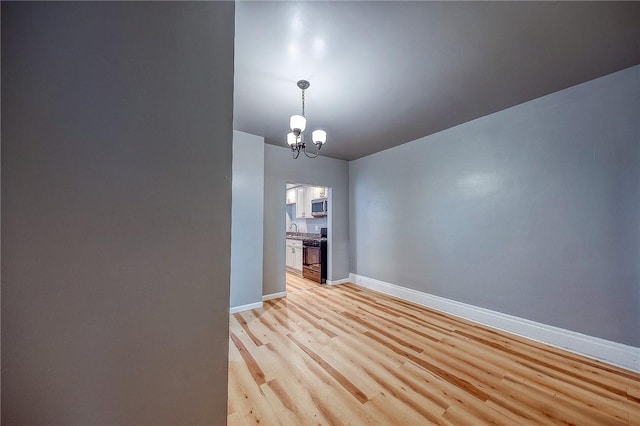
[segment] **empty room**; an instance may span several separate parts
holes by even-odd
[[[638,3],[418,2],[240,2],[236,3],[228,424],[384,424],[637,424],[640,420],[640,233],[640,8]]]
[[[3,425],[481,425],[640,425],[640,2],[221,1],[147,2],[1,2],[1,421]]]

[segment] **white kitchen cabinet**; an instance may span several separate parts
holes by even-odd
[[[296,188],[295,187],[296,193],[296,218],[306,218],[311,217],[311,208],[310,201],[308,202],[306,194],[307,194],[306,186],[301,186]]]
[[[292,204],[296,204],[296,188],[286,189],[286,203],[287,205]]]
[[[303,250],[301,246],[299,247],[294,247],[294,264],[293,269],[302,273],[303,266]]]
[[[296,191],[295,199],[296,206],[296,218],[313,218],[311,206],[312,200],[322,198],[326,198],[327,194],[327,187],[301,186],[293,189]]]
[[[321,198],[326,198],[327,194],[327,188],[323,186],[300,186],[295,188],[296,194],[296,219],[309,219],[313,218],[311,211],[311,201]]]
[[[310,200],[325,198],[327,197],[327,188],[325,187],[317,187],[313,186],[315,187],[309,187],[311,192],[311,195]]]
[[[293,268],[294,266],[294,250],[293,246],[291,246],[289,242],[293,240],[287,240],[286,249],[286,267]]]
[[[302,258],[303,256],[302,241],[298,240],[290,239],[286,239],[286,266],[299,272],[302,272]]]

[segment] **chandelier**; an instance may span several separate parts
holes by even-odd
[[[302,90],[302,115],[292,115],[290,118],[290,126],[291,132],[287,134],[287,144],[291,147],[294,159],[297,159],[301,151],[309,158],[314,158],[318,156],[321,148],[326,141],[326,131],[322,130],[314,130],[312,133],[312,141],[316,148],[315,153],[309,154],[306,149],[306,145],[304,141],[303,134],[306,127],[305,108],[305,90],[310,87],[310,83],[304,79],[297,82],[297,86]]]

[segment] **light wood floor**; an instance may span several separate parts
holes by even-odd
[[[308,290],[313,289],[320,286],[321,284],[304,278],[295,274],[287,272],[286,275],[286,291],[288,295],[298,291]]]
[[[266,302],[263,308],[231,315],[228,417],[228,425],[260,424],[264,425],[369,424],[402,425],[446,424],[452,425],[507,424],[565,424],[588,425],[640,424],[640,375],[610,366],[525,339],[483,327],[349,284],[333,286],[307,284],[308,289],[293,290],[286,298]]]

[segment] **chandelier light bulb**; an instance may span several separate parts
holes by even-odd
[[[319,130],[314,130],[312,133],[312,139],[313,143],[317,145],[321,145],[325,143],[326,142],[326,138],[327,136],[326,131],[318,129]]]
[[[291,130],[295,132],[297,131],[298,134],[305,131],[306,125],[306,119],[304,116],[300,115],[292,115],[290,119],[290,126]]]
[[[291,132],[287,134],[287,141],[288,145],[293,147],[297,142],[297,138],[293,132]]]

